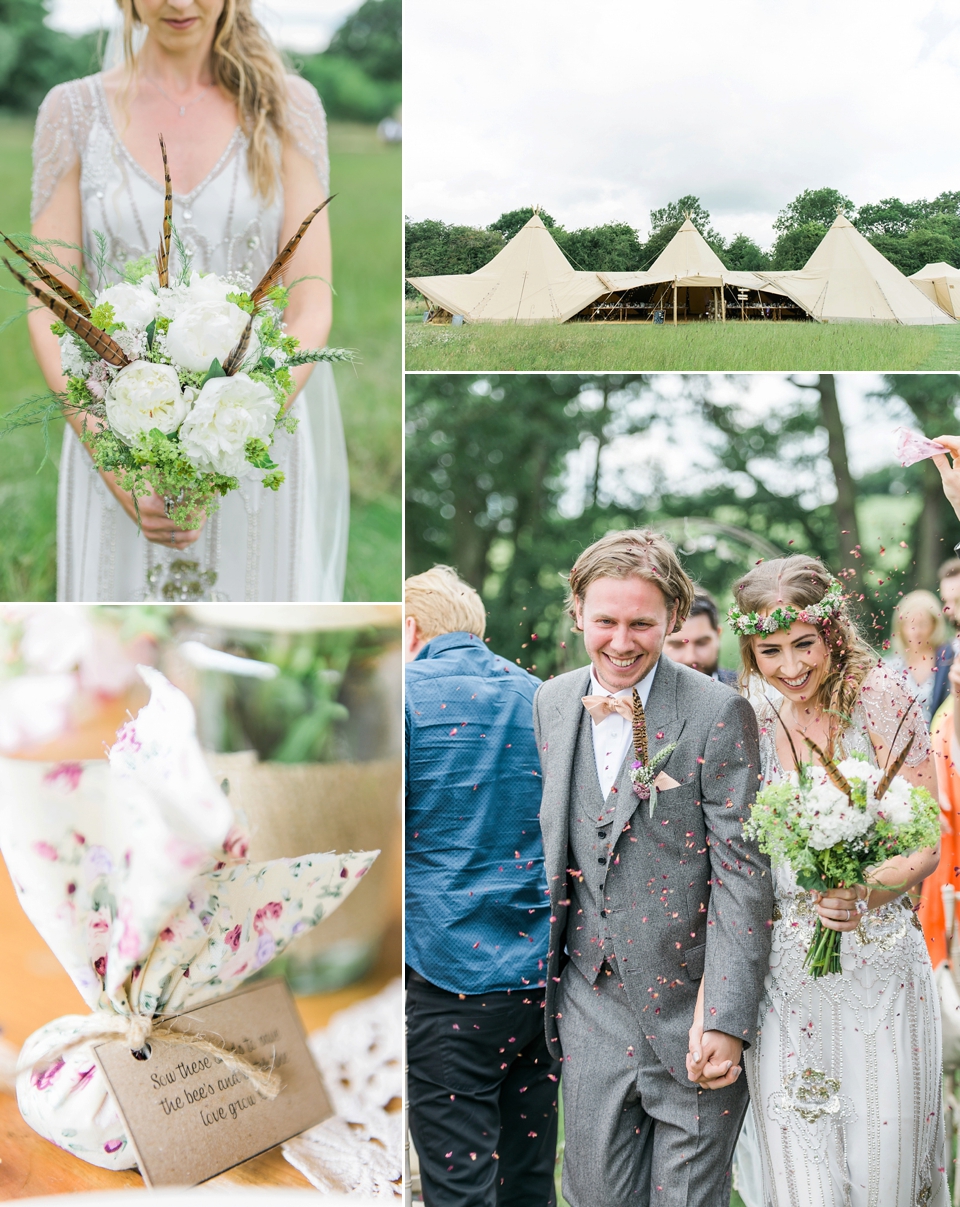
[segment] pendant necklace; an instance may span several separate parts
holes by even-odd
[[[204,96],[211,86],[210,85],[204,86],[198,95],[184,104],[182,104],[171,97],[166,92],[156,81],[147,77],[143,77],[155,87],[167,101],[178,108],[180,117],[184,117],[188,108],[200,100]]]

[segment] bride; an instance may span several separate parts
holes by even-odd
[[[938,848],[887,860],[870,874],[870,885],[810,894],[798,888],[787,866],[774,869],[776,900],[770,970],[766,980],[757,1042],[744,1056],[752,1108],[737,1153],[742,1194],[749,1207],[946,1207],[948,1202],[941,1104],[941,1044],[937,994],[923,936],[904,890],[917,885],[939,862]],[[881,768],[914,738],[901,775],[936,794],[928,737],[920,710],[899,677],[878,666],[841,599],[840,587],[819,560],[794,556],[757,565],[736,584],[731,620],[739,619],[741,654],[746,675],[780,696],[776,705],[758,696],[763,782],[775,782],[794,767],[793,749],[809,758],[808,737],[830,756],[860,755]],[[842,972],[814,980],[802,967],[817,915],[827,927],[842,932]],[[790,624],[772,633],[757,633],[749,614],[768,615],[778,607]],[[749,1177],[758,1147],[763,1178]]]
[[[36,239],[62,245],[57,255],[70,274],[86,271],[92,288],[102,289],[119,278],[110,267],[97,279],[94,260],[98,232],[106,238],[106,262],[114,266],[155,251],[159,238],[164,190],[158,134],[165,137],[174,191],[173,221],[199,272],[244,273],[256,282],[301,221],[329,193],[325,114],[313,86],[285,72],[280,58],[251,13],[251,0],[116,0],[124,16],[124,63],[114,69],[54,87],[39,111],[34,142],[32,229]],[[68,416],[59,469],[58,520],[58,599],[108,601],[201,597],[271,601],[340,599],[342,595],[348,520],[346,451],[331,366],[296,367],[295,434],[279,433],[272,453],[287,479],[276,493],[250,477],[189,531],[176,528],[158,495],[139,499],[140,531],[133,499],[105,472],[97,472],[78,436],[81,419]],[[298,248],[290,276],[300,278],[285,314],[287,331],[308,348],[326,344],[332,317],[329,229],[326,210],[315,220]],[[58,346],[46,309],[29,314],[32,346],[50,389],[64,389]]]

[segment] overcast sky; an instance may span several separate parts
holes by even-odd
[[[768,247],[777,212],[805,188],[836,187],[858,204],[893,196],[910,200],[960,188],[960,0],[806,0],[800,5],[764,0],[685,0],[681,3],[553,0],[410,0],[404,5],[405,211],[413,218],[486,225],[506,210],[537,203],[569,229],[620,219],[649,233],[649,211],[690,192],[700,197],[724,237],[743,231]]]
[[[335,30],[347,14],[359,7],[359,0],[256,0],[253,8],[279,45],[306,53],[319,51],[325,48]],[[54,0],[49,24],[74,34],[109,26],[119,20],[116,0]]]

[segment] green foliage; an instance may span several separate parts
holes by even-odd
[[[667,227],[679,228],[687,216],[702,234],[708,239],[708,233],[716,239],[721,239],[710,227],[711,217],[696,195],[686,195],[673,202],[670,202],[662,208],[650,211],[651,233],[655,234]]]
[[[813,190],[806,190],[786,206],[779,214],[774,223],[774,229],[781,234],[789,233],[811,223],[818,225],[825,231],[836,219],[838,206],[847,217],[852,217],[853,203],[836,189],[828,188],[822,188]]]
[[[559,247],[575,268],[586,271],[638,271],[643,264],[644,252],[636,231],[626,223],[610,223],[599,226],[570,232],[557,229],[554,234]]]
[[[472,273],[486,264],[504,247],[504,239],[499,232],[427,220],[415,223],[408,219],[405,226],[406,276],[418,277],[435,275]],[[411,285],[406,285],[407,296],[416,296],[416,291]]]
[[[775,271],[790,271],[803,268],[824,237],[826,229],[816,222],[810,221],[782,233],[776,241],[771,257],[772,267]]]
[[[489,225],[488,230],[498,232],[502,237],[504,242],[508,242],[529,222],[535,212],[533,207],[521,207],[521,208],[503,213],[495,222]],[[540,210],[539,216],[544,225],[549,229],[553,229],[557,227],[555,220],[546,211]]]
[[[744,234],[739,232],[727,246],[722,258],[727,267],[734,271],[761,271],[770,268],[770,258],[760,247],[757,243]]]
[[[35,112],[46,93],[56,84],[89,74],[99,68],[98,35],[89,34],[74,38],[63,32],[50,29],[44,22],[49,6],[41,0],[0,0],[0,109],[25,113]]]
[[[333,37],[327,51],[328,55],[341,57],[354,62],[373,80],[400,82],[401,76],[401,31],[402,27],[401,0],[364,0],[360,7],[346,18]]]
[[[399,80],[382,80],[370,78],[355,61],[327,53],[307,57],[298,63],[299,73],[317,89],[328,115],[334,119],[374,123],[392,114],[400,102],[401,88]]]

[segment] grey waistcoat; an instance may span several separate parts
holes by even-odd
[[[574,780],[570,796],[569,837],[569,855],[573,872],[570,878],[570,906],[566,936],[567,951],[579,971],[590,983],[594,982],[605,959],[616,966],[610,919],[605,903],[605,882],[617,837],[613,832],[613,817],[620,791],[632,792],[629,776],[632,748],[625,759],[616,784],[604,801],[597,773],[593,739],[593,720],[585,708],[579,728],[573,767]]]

